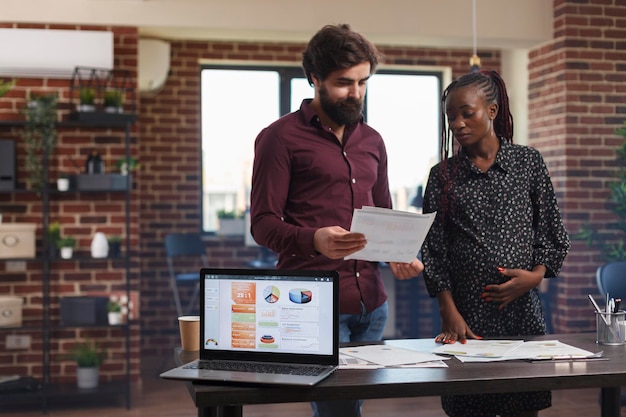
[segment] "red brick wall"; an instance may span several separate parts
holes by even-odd
[[[124,265],[121,260],[89,260],[90,243],[95,231],[125,236],[125,197],[123,193],[77,193],[71,191],[63,195],[56,194],[51,197],[50,220],[61,222],[61,235],[73,235],[78,241],[75,255],[84,257],[80,260],[51,262],[50,270],[51,308],[50,313],[52,322],[59,324],[59,299],[64,296],[81,295],[91,291],[109,293],[113,291],[126,291]],[[6,263],[0,261],[0,294],[18,295],[26,300],[23,311],[25,330],[20,330],[17,334],[31,334],[33,343],[30,350],[5,350],[5,332],[0,333],[0,374],[31,375],[41,380],[42,332],[36,328],[41,325],[42,309],[42,262],[28,261],[26,272],[6,272]],[[108,357],[101,369],[101,381],[122,378],[126,371],[124,335],[122,330],[105,328],[62,328],[56,326],[51,333],[51,382],[75,382],[75,364],[65,359],[69,345],[77,339],[92,338],[108,350]],[[82,167],[91,149],[96,148],[104,159],[108,173],[113,170],[117,161],[125,153],[125,131],[119,128],[82,128],[58,126],[58,145],[50,162],[50,180],[55,181],[60,172],[74,172],[70,158]],[[44,94],[57,93],[59,97],[59,120],[64,120],[69,112],[69,100],[71,80],[46,78],[21,78],[12,90],[0,100],[0,121],[21,119],[20,111],[25,105],[25,99],[31,94]],[[138,32],[136,28],[94,26],[2,24],[1,27],[110,31],[114,33],[114,64],[116,69],[130,71],[132,87],[136,86]],[[5,223],[26,222],[37,224],[37,245],[40,250],[42,237],[41,196],[23,192],[9,193],[1,192],[0,197],[0,209]],[[130,239],[132,252],[131,289],[138,289],[139,265],[139,194],[134,192],[131,198],[131,230]],[[1,126],[0,131],[1,138],[14,139],[17,145],[18,182],[23,189],[27,175],[25,169],[25,150],[19,126]],[[139,324],[131,327],[131,377],[136,380],[139,375]],[[132,128],[131,154],[138,155],[137,128]]]
[[[529,107],[529,143],[541,151],[550,169],[568,231],[574,234],[586,221],[602,230],[613,217],[607,207],[607,183],[615,178],[615,148],[621,145],[622,139],[614,134],[615,128],[621,126],[626,117],[626,2],[618,0],[554,0],[554,40],[532,50],[530,54]],[[553,312],[556,332],[593,331],[595,327],[594,316],[586,294],[600,298],[595,281],[595,270],[602,262],[598,250],[587,248],[584,242],[575,241],[566,261],[561,275],[554,284],[556,301]]]

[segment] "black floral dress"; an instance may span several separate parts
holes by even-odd
[[[438,211],[436,219],[425,241],[423,253],[425,283],[430,295],[434,297],[441,291],[449,290],[460,313],[474,333],[483,337],[537,335],[547,333],[538,290],[534,288],[500,310],[497,305],[483,301],[481,297],[486,284],[499,284],[509,279],[498,272],[497,267],[532,270],[535,265],[545,265],[547,278],[555,277],[559,272],[571,243],[562,222],[552,184],[540,153],[534,148],[502,142],[493,165],[485,173],[478,169],[463,152],[433,167],[430,173],[424,197],[424,213]],[[549,392],[540,392],[453,396],[442,396],[442,407],[450,417],[506,415],[551,407],[551,396]],[[448,183],[442,172],[447,172]]]

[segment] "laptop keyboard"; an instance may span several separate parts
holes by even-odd
[[[185,366],[185,368],[196,369],[205,369],[242,372],[268,373],[275,374],[299,375],[312,376],[319,375],[324,369],[312,366],[304,366],[296,364],[281,364],[251,363],[227,361],[213,360],[211,361],[196,361]]]

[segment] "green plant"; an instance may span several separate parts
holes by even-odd
[[[97,367],[104,361],[106,354],[103,350],[102,351],[94,341],[86,341],[84,342],[79,342],[75,344],[70,353],[70,359],[76,361],[79,367]]]
[[[610,192],[609,198],[611,210],[616,214],[617,220],[607,226],[608,233],[601,233],[595,229],[588,223],[584,224],[579,231],[572,236],[573,240],[585,240],[588,247],[595,247],[597,243],[601,249],[603,258],[608,262],[615,261],[626,261],[626,249],[624,239],[624,235],[626,232],[626,120],[623,126],[615,130],[616,134],[622,136],[624,139],[620,147],[616,149],[618,170],[616,181],[611,181],[608,185]]]
[[[107,238],[107,239],[109,243],[121,243],[122,239],[123,238],[119,235],[112,235]]]
[[[82,87],[79,92],[79,96],[80,104],[87,105],[94,105],[96,96],[96,90],[91,87]]]
[[[117,162],[117,166],[118,170],[122,173],[128,173],[128,171],[130,171],[135,170],[140,168],[140,165],[138,161],[133,157],[129,157],[128,159],[124,158],[120,158]]]
[[[121,312],[122,310],[122,306],[120,302],[116,300],[112,299],[111,298],[108,302],[107,307],[107,311],[110,312]]]
[[[221,209],[223,210],[218,210],[216,214],[219,219],[239,219],[243,218],[243,214],[233,210],[227,210]]]
[[[26,146],[26,169],[29,175],[30,188],[38,191],[42,189],[47,179],[47,173],[43,167],[44,165],[43,160],[48,161],[56,146],[57,138],[56,124],[57,120],[57,98],[56,94],[38,96],[32,95],[28,98],[26,106],[23,110],[26,121],[22,134]]]
[[[10,81],[6,81],[0,80],[0,97],[2,97],[8,93],[15,84],[16,80],[14,79]]]
[[[121,90],[115,89],[110,89],[106,90],[105,89],[103,102],[105,107],[121,107],[123,100],[123,95]]]
[[[56,245],[56,243],[60,238],[60,222],[56,221],[49,224],[47,229],[48,239],[50,245]]]
[[[56,245],[59,249],[64,247],[68,247],[75,248],[76,244],[77,243],[75,238],[68,236],[60,238],[56,241]]]

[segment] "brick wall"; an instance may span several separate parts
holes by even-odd
[[[554,0],[554,40],[532,50],[530,54],[529,107],[529,144],[537,148],[542,152],[552,176],[568,231],[574,234],[586,221],[599,230],[606,229],[607,222],[614,220],[607,204],[608,191],[607,183],[615,178],[615,148],[621,145],[622,139],[614,134],[615,128],[621,126],[626,118],[626,2],[619,0]],[[554,323],[556,332],[591,331],[595,330],[595,320],[586,294],[591,294],[599,299],[595,278],[595,270],[602,262],[598,250],[587,248],[584,242],[575,241],[559,278],[554,284]]]
[[[59,299],[65,296],[84,295],[89,292],[110,293],[114,291],[125,291],[124,261],[118,260],[90,260],[90,244],[95,232],[100,231],[108,235],[117,234],[130,239],[132,253],[131,288],[138,291],[139,263],[139,193],[133,192],[131,199],[131,236],[125,236],[125,195],[121,193],[79,193],[70,191],[66,194],[51,195],[50,220],[61,223],[61,235],[72,235],[79,241],[75,253],[76,259],[69,261],[52,261],[50,265],[51,321],[58,324],[60,312]],[[33,343],[30,350],[7,350],[4,345],[6,332],[0,333],[0,374],[31,375],[41,380],[42,332],[36,328],[41,325],[42,309],[42,262],[30,261],[26,263],[26,272],[7,272],[5,262],[0,262],[0,294],[13,294],[24,298],[23,319],[26,328],[17,334],[31,334]],[[122,378],[126,372],[124,333],[120,328],[60,328],[56,326],[51,333],[51,383],[73,383],[75,379],[75,363],[65,359],[68,347],[78,339],[92,338],[108,350],[108,357],[101,368],[101,382]],[[85,128],[58,126],[58,146],[50,160],[50,181],[55,181],[60,172],[75,173],[72,160],[82,168],[91,149],[97,149],[105,161],[107,172],[111,172],[125,151],[125,132],[123,128]],[[20,112],[28,95],[57,93],[59,99],[59,120],[65,120],[70,110],[69,101],[71,80],[25,78],[17,80],[17,85],[0,100],[0,120],[15,120],[21,118]],[[136,86],[138,32],[136,28],[93,26],[6,24],[0,26],[21,28],[112,31],[114,36],[115,69],[130,71],[132,86]],[[23,192],[8,193],[2,192],[0,196],[0,209],[5,223],[26,222],[37,224],[37,246],[40,254],[42,237],[41,195]],[[20,126],[1,126],[0,131],[1,138],[16,140],[17,150],[18,184],[24,189],[27,176],[25,169],[25,150]],[[131,377],[137,381],[139,375],[139,325],[133,325],[131,329]],[[131,154],[138,155],[137,128],[131,130]]]

